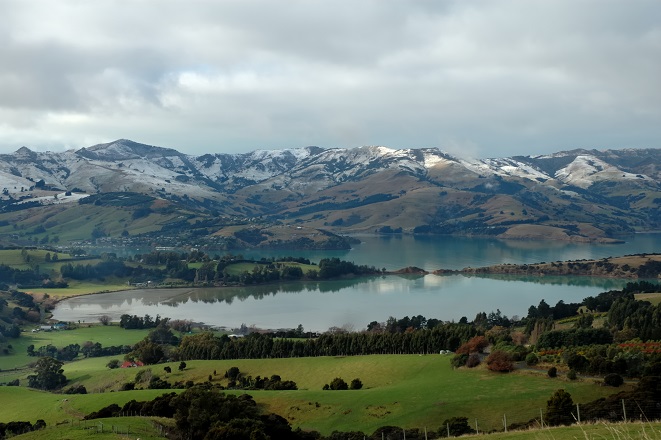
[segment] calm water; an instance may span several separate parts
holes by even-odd
[[[96,321],[98,316],[106,314],[116,319],[123,313],[159,315],[176,319],[189,319],[210,325],[236,328],[243,323],[263,328],[292,328],[301,323],[306,330],[323,331],[332,326],[345,326],[359,330],[372,321],[384,321],[390,316],[401,317],[421,314],[429,318],[458,321],[463,315],[471,319],[480,311],[490,312],[499,309],[507,316],[525,315],[529,306],[538,304],[541,299],[554,306],[558,301],[577,302],[588,296],[607,290],[621,288],[626,280],[563,277],[523,278],[444,276],[427,275],[423,277],[407,277],[391,276],[362,279],[218,289],[161,289],[139,290],[74,298],[60,303],[54,314],[55,319],[66,321]],[[469,266],[475,267],[501,263],[528,263],[576,259],[589,259],[638,253],[654,253],[661,249],[661,234],[640,234],[621,245],[602,245],[549,242],[502,241],[488,239],[441,237],[361,237],[364,243],[349,251],[265,252],[246,251],[242,254],[247,257],[294,255],[306,257],[314,261],[331,256],[390,270],[408,266],[416,266],[429,270],[442,268],[457,269]]]

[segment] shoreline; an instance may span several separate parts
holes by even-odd
[[[611,257],[600,260],[570,260],[554,263],[510,264],[496,265],[473,268],[469,267],[458,269],[438,269],[430,271],[413,266],[402,268],[397,270],[380,272],[372,274],[343,276],[321,280],[303,279],[294,281],[305,282],[318,282],[365,278],[377,276],[405,276],[420,277],[428,275],[443,276],[461,275],[466,276],[526,276],[536,278],[555,277],[580,277],[634,280],[643,279],[647,280],[655,278],[641,277],[631,271],[631,267],[627,270],[622,270],[623,266],[627,265],[626,261],[644,258],[661,264],[661,254],[636,254],[620,257]],[[224,284],[212,285],[196,285],[192,284],[180,285],[158,285],[147,288],[140,288],[132,286],[125,289],[111,290],[107,289],[59,297],[54,296],[52,292],[27,292],[34,296],[39,295],[48,294],[53,306],[68,299],[91,295],[139,290],[202,289],[244,288],[254,286],[264,286],[281,284],[283,281],[271,281],[257,284],[231,285]],[[588,271],[585,267],[592,268],[600,263],[605,264],[618,264],[613,268],[609,268],[599,271]],[[576,270],[572,269],[567,270],[571,265],[580,266]],[[611,263],[616,260],[621,263]],[[660,273],[656,278],[661,278]]]

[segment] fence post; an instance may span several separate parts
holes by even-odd
[[[446,424],[447,432],[447,436],[449,439],[450,435],[450,432],[449,423]]]
[[[475,418],[475,426],[476,432],[479,436],[478,420],[479,419]]]
[[[425,434],[425,440],[428,440],[427,433],[427,429],[426,427],[424,428]]]
[[[406,440],[406,432],[404,428],[403,429],[403,440]]]
[[[580,407],[578,403],[577,404],[576,406],[577,410],[577,421],[579,425],[581,422],[580,411]]]
[[[627,420],[626,409],[625,405],[625,401],[626,400],[622,399],[622,403],[623,415],[624,421],[626,424]]]
[[[508,433],[507,428],[507,423],[506,414],[504,414],[503,417],[504,428],[504,432]]]
[[[541,428],[543,428],[544,427],[543,412],[542,408],[540,408],[540,420]]]

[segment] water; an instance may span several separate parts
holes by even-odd
[[[408,235],[396,236],[364,236],[358,237],[362,242],[350,250],[336,251],[295,251],[296,255],[305,257],[315,261],[327,257],[335,257],[361,264],[394,270],[408,266],[416,266],[429,271],[437,269],[460,269],[466,267],[478,267],[504,263],[517,264],[585,259],[597,259],[612,256],[619,256],[637,253],[656,253],[661,251],[661,234],[637,234],[630,237],[622,244],[595,244],[554,241],[502,240],[488,238],[457,237],[443,236],[412,236]],[[248,258],[275,257],[292,254],[291,252],[281,251],[248,250],[240,253]]]
[[[422,277],[383,276],[359,279],[214,289],[148,289],[80,297],[64,301],[55,309],[53,318],[64,321],[94,321],[105,313],[117,321],[122,313],[168,317],[172,319],[188,319],[210,325],[235,328],[243,324],[264,328],[293,328],[300,324],[308,331],[323,331],[333,326],[362,330],[370,321],[384,321],[390,316],[400,317],[418,315],[445,320],[473,319],[478,312],[500,311],[507,316],[526,315],[529,305],[537,305],[542,298],[552,306],[558,301],[579,302],[584,298],[608,290],[621,288],[627,281],[600,278],[562,277],[527,278],[521,277],[477,277],[429,275]],[[309,251],[305,252],[261,251],[244,251],[243,256],[259,258],[271,256],[294,255],[309,258],[313,261],[332,256],[389,270],[414,265],[429,270],[442,268],[457,269],[469,266],[476,267],[500,263],[528,263],[576,259],[590,259],[638,253],[653,253],[661,248],[661,234],[636,235],[625,244],[603,245],[550,242],[503,241],[479,238],[431,237],[362,237],[364,243],[349,251]]]

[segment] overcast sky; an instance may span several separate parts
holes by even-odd
[[[661,0],[533,0],[453,1],[357,0],[347,1],[281,0],[190,1],[156,0],[111,1],[107,0],[0,0],[0,152],[12,152],[24,145],[34,150],[60,151],[125,138],[195,154],[309,146],[336,147],[383,145],[395,148],[438,147],[451,153],[485,157],[548,153],[573,148],[661,147]]]

